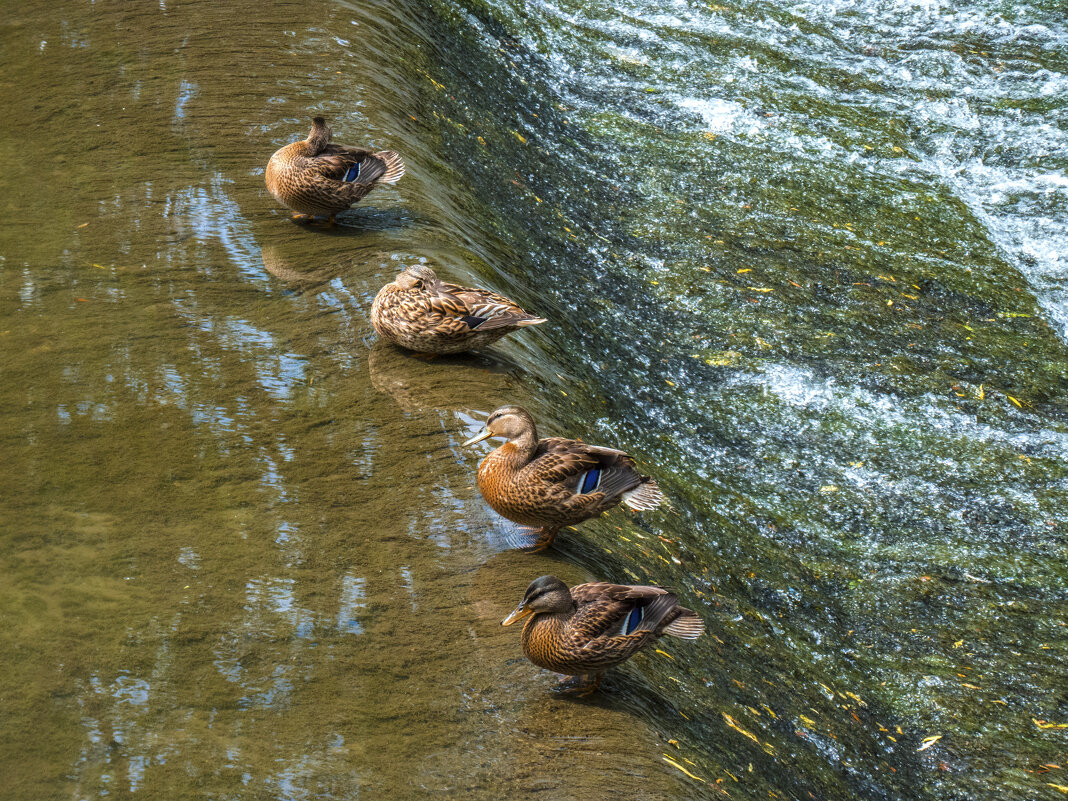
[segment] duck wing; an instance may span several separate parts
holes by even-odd
[[[695,639],[705,632],[704,621],[693,611],[678,604],[677,597],[668,589],[648,585],[618,585],[607,583],[588,583],[572,587],[570,592],[579,608],[579,614],[588,605],[597,605],[606,610],[601,614],[604,620],[612,619],[607,625],[607,632],[614,637],[636,633],[641,629],[650,629],[658,635],[665,634],[686,639]]]
[[[459,333],[477,330],[484,331],[507,327],[518,327],[540,323],[546,320],[529,314],[508,298],[486,290],[468,288],[448,283],[440,282],[428,292],[431,309],[444,318],[443,324]]]
[[[580,605],[567,625],[566,637],[571,648],[582,654],[583,661],[595,666],[617,664],[656,640],[679,612],[677,600],[672,593],[653,587],[631,587],[615,585],[603,585],[601,590],[594,590],[589,593],[593,598]]]
[[[313,159],[318,174],[329,180],[367,187],[377,182],[392,183],[404,175],[405,169],[403,161],[395,151],[372,151],[333,144],[329,144]]]
[[[654,480],[639,474],[633,460],[623,451],[562,438],[547,438],[540,441],[534,457],[524,470],[531,470],[540,482],[554,484],[573,495],[602,501],[622,498],[630,508],[637,510],[653,509],[664,499]]]

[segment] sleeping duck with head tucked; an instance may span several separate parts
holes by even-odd
[[[296,212],[294,219],[326,217],[329,225],[333,225],[336,215],[359,201],[378,185],[394,183],[404,175],[405,167],[402,159],[395,151],[373,151],[331,143],[332,132],[323,117],[315,117],[308,137],[280,148],[272,156],[267,167],[265,178],[270,193],[283,205]]]
[[[466,287],[442,281],[430,267],[424,264],[413,264],[397,275],[394,281],[384,286],[375,297],[371,311],[371,322],[379,335],[396,345],[419,353],[438,354],[453,354],[484,347],[519,328],[544,323],[544,319],[528,313],[508,298],[485,289]]]
[[[597,516],[622,502],[635,511],[652,510],[665,499],[655,480],[639,473],[633,460],[623,451],[558,437],[539,439],[533,418],[524,408],[506,405],[494,411],[487,420],[484,431],[463,444],[470,445],[491,437],[501,437],[509,440],[485,457],[478,468],[477,483],[482,496],[495,511],[516,523],[540,529],[540,534],[531,552],[541,551],[551,545],[560,529]]]
[[[654,644],[659,637],[665,634],[686,639],[697,639],[705,630],[704,622],[695,612],[679,605],[676,595],[665,589],[653,586],[589,583],[570,587],[554,576],[543,576],[530,583],[521,602],[501,624],[507,626],[526,618],[521,637],[522,649],[527,658],[536,665],[558,673],[580,678],[574,688],[584,696],[598,689],[604,670],[621,663],[639,651]]]

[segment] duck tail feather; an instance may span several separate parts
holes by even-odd
[[[374,153],[375,157],[382,160],[386,166],[385,171],[378,180],[379,183],[394,183],[402,177],[405,173],[405,165],[400,155],[394,151],[387,150]]]
[[[547,319],[538,317],[530,316],[513,323],[518,327],[520,327],[539,324],[547,322]]]
[[[698,639],[705,631],[705,625],[703,620],[691,610],[679,607],[680,615],[663,630],[665,634],[685,639]]]
[[[656,481],[648,477],[643,477],[642,482],[636,487],[623,493],[623,502],[631,509],[635,511],[646,511],[654,509],[666,500]]]

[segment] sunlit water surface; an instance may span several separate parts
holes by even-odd
[[[1,500],[0,769],[4,797],[419,798],[1061,799],[1068,786],[1068,468],[1068,33],[1060,3],[930,2],[478,2],[461,6],[428,2],[94,5],[10,9],[2,25],[0,283]],[[472,485],[481,450],[458,446],[503,401],[529,405],[545,431],[626,447],[662,482],[673,508],[637,517],[619,511],[561,536],[554,554],[528,557],[510,550],[515,528],[488,511]],[[571,582],[593,578],[668,584],[708,621],[709,634],[694,644],[669,641],[610,675],[606,692],[585,703],[556,696],[553,678],[520,658],[517,632],[498,627],[531,578],[550,571]],[[424,258],[450,278],[495,287],[551,320],[476,357],[423,361],[377,342],[366,315],[375,292],[398,268]],[[398,185],[376,191],[330,232],[292,225],[263,188],[263,167],[274,148],[305,134],[311,113],[327,114],[340,140],[402,151],[409,173]]]

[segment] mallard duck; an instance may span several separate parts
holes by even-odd
[[[654,586],[587,583],[570,588],[555,576],[542,576],[531,583],[518,607],[501,623],[505,627],[526,618],[521,637],[523,653],[536,665],[568,676],[581,677],[579,689],[588,694],[597,688],[606,669],[621,663],[665,634],[686,639],[695,639],[705,632],[704,622],[693,611],[679,605],[677,597],[668,590]]]
[[[533,552],[544,550],[551,544],[560,528],[592,518],[622,502],[635,511],[651,510],[665,500],[656,482],[638,472],[632,459],[622,451],[557,437],[538,440],[534,420],[527,411],[517,406],[505,406],[494,411],[487,420],[485,430],[463,444],[470,445],[491,437],[504,437],[509,441],[487,455],[478,468],[477,481],[480,492],[493,509],[514,522],[541,529],[540,535],[533,547]]]
[[[373,151],[331,143],[332,132],[323,117],[315,117],[308,138],[285,146],[273,153],[267,167],[265,178],[269,191],[280,203],[296,212],[295,219],[325,215],[332,226],[336,215],[360,200],[379,184],[395,182],[404,175],[405,167],[401,157],[394,151]]]
[[[469,288],[441,281],[429,266],[416,264],[409,267],[379,291],[372,304],[371,321],[380,336],[402,347],[422,353],[451,354],[484,347],[518,328],[543,323],[545,319],[531,315],[507,298],[484,289]]]

